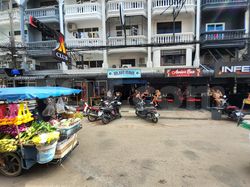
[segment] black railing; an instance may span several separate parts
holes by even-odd
[[[201,40],[204,41],[213,41],[224,40],[229,41],[235,39],[244,39],[245,37],[245,30],[243,29],[240,29],[236,30],[231,30],[219,31],[215,31],[205,32],[201,34]]]
[[[230,4],[245,3],[247,3],[247,0],[202,0],[202,5],[210,5],[210,4],[212,5],[221,4],[225,5]]]

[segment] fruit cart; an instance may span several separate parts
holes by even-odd
[[[62,162],[78,145],[77,136],[76,132],[78,132],[81,128],[81,122],[80,118],[72,118],[54,122],[54,124],[42,121],[36,121],[33,117],[28,107],[28,101],[38,99],[55,98],[80,93],[80,90],[61,87],[19,87],[17,88],[1,88],[0,91],[0,164],[0,172],[6,176],[12,177],[20,175],[23,169],[28,170],[35,164],[56,163]],[[8,117],[5,116],[8,111]]]

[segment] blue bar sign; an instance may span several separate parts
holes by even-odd
[[[108,69],[107,72],[107,77],[110,78],[141,78],[141,70],[139,69]]]

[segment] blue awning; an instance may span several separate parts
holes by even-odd
[[[25,100],[36,99],[36,98],[40,99],[44,99],[50,97],[54,97],[65,96],[74,94],[78,94],[82,91],[81,90],[68,88],[62,87],[17,87],[15,88],[0,88],[0,100],[3,101],[7,101],[11,102],[21,100]]]

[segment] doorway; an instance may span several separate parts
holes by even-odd
[[[135,67],[135,59],[121,59],[121,67],[126,67],[127,68],[131,67]]]

